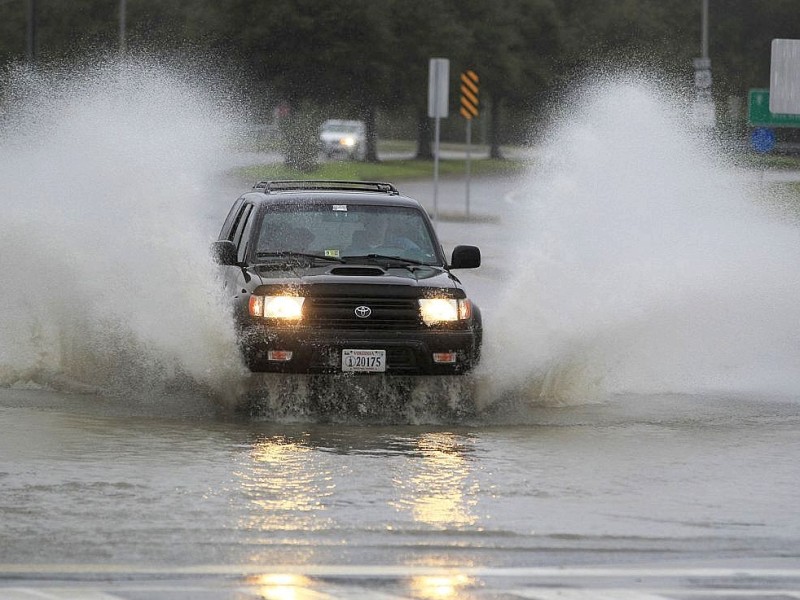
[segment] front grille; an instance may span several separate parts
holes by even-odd
[[[347,330],[414,330],[423,328],[417,300],[413,298],[375,298],[353,297],[307,297],[303,307],[304,316],[303,323],[309,327],[326,329]],[[368,317],[360,318],[355,315],[358,307],[367,307],[371,313]]]

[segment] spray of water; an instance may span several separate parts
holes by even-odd
[[[617,393],[706,393],[710,391],[797,394],[800,385],[800,235],[795,219],[770,208],[786,202],[751,173],[735,166],[706,134],[692,128],[686,101],[653,84],[624,76],[589,87],[558,117],[545,138],[539,165],[532,171],[516,200],[522,226],[516,237],[524,240],[515,251],[518,276],[508,290],[490,329],[485,365],[493,380],[490,398],[515,390],[530,399],[575,402]]]
[[[215,273],[208,255],[210,213],[216,226],[227,207],[213,207],[208,190],[212,175],[218,174],[238,118],[216,90],[222,87],[208,80],[196,81],[177,69],[146,60],[125,63],[109,62],[78,70],[64,69],[35,74],[22,70],[8,72],[6,101],[0,105],[0,195],[4,230],[0,240],[0,385],[69,381],[106,388],[145,389],[185,380],[217,390],[223,389],[241,373],[232,331],[214,279]]]
[[[800,386],[800,240],[796,222],[767,207],[780,203],[754,177],[730,164],[708,139],[688,126],[684,102],[653,85],[624,78],[587,88],[550,129],[537,166],[518,196],[517,275],[488,323],[484,368],[492,375],[482,395],[490,401],[511,391],[538,399],[577,401],[615,393],[738,391],[796,393]],[[245,379],[225,305],[220,299],[206,248],[228,206],[214,205],[209,176],[222,171],[238,118],[214,90],[220,86],[186,77],[180,70],[141,61],[35,75],[22,71],[9,73],[6,100],[0,107],[0,197],[4,225],[0,243],[0,386],[66,380],[107,389],[161,390],[174,384],[200,386],[216,392],[237,391]]]
[[[242,119],[217,91],[225,85],[188,76],[187,70],[147,61],[106,62],[79,71],[11,72],[0,118],[0,185],[4,230],[0,243],[0,278],[0,386],[42,386],[65,390],[94,390],[163,412],[163,403],[180,404],[211,396],[233,407],[275,420],[315,420],[314,410],[343,421],[436,421],[440,412],[455,413],[461,389],[446,382],[391,383],[376,379],[311,380],[303,377],[250,375],[241,364],[226,298],[222,297],[208,247],[230,205],[231,196],[215,196],[219,176],[232,164]]]

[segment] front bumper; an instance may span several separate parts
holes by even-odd
[[[241,340],[241,347],[247,366],[254,372],[321,373],[342,373],[342,349],[381,349],[386,351],[386,375],[450,375],[466,373],[478,364],[480,346],[480,338],[472,329],[462,330],[375,331],[350,330],[346,331],[333,331],[302,329],[271,329],[265,326],[254,325],[244,330]],[[455,363],[438,363],[434,361],[434,353],[455,353]],[[291,360],[269,360],[269,350],[291,353]]]

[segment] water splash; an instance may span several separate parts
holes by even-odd
[[[514,249],[520,275],[507,291],[489,335],[485,366],[492,375],[492,397],[516,390],[540,401],[584,401],[616,393],[634,393],[726,391],[797,394],[800,384],[800,233],[794,219],[768,208],[793,202],[734,164],[706,135],[692,129],[685,99],[641,79],[619,78],[589,87],[557,119],[544,139],[541,164],[533,169],[518,198],[520,244]]]
[[[479,408],[522,388],[530,399],[574,402],[622,392],[654,393],[720,390],[796,393],[800,386],[800,236],[795,222],[768,208],[785,202],[727,159],[710,141],[690,128],[682,99],[641,81],[617,80],[589,88],[555,121],[518,203],[517,277],[487,325],[484,373],[477,386]],[[0,385],[42,384],[142,391],[151,398],[164,398],[163,390],[201,387],[238,397],[249,384],[236,352],[233,332],[206,251],[231,198],[219,205],[209,178],[225,169],[238,118],[213,82],[191,78],[178,69],[143,61],[123,64],[103,63],[77,72],[11,73],[0,118],[0,192],[5,226],[0,241]],[[455,406],[459,391],[424,390],[401,416],[411,422],[439,421],[423,412],[431,397]]]
[[[318,422],[376,424],[420,424],[465,423],[474,422],[477,415],[472,400],[474,383],[471,378],[458,376],[400,377],[374,377],[369,375],[333,374],[308,376],[271,373],[255,373],[247,378],[248,389],[242,394],[238,412],[250,418],[286,423],[297,422]]]
[[[2,287],[0,291],[0,384],[71,379],[85,385],[122,388],[160,386],[185,378],[213,388],[223,388],[240,369],[231,327],[214,282],[214,269],[208,257],[210,213],[217,227],[221,209],[213,206],[208,190],[212,175],[220,173],[221,161],[234,134],[237,115],[213,81],[196,80],[179,69],[145,60],[124,63],[102,62],[82,70],[55,69],[47,72],[10,71],[0,130],[0,200],[4,217],[4,233],[0,240]]]

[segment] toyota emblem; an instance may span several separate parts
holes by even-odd
[[[372,313],[372,309],[367,306],[357,306],[354,310],[356,317],[363,319],[370,317]]]

